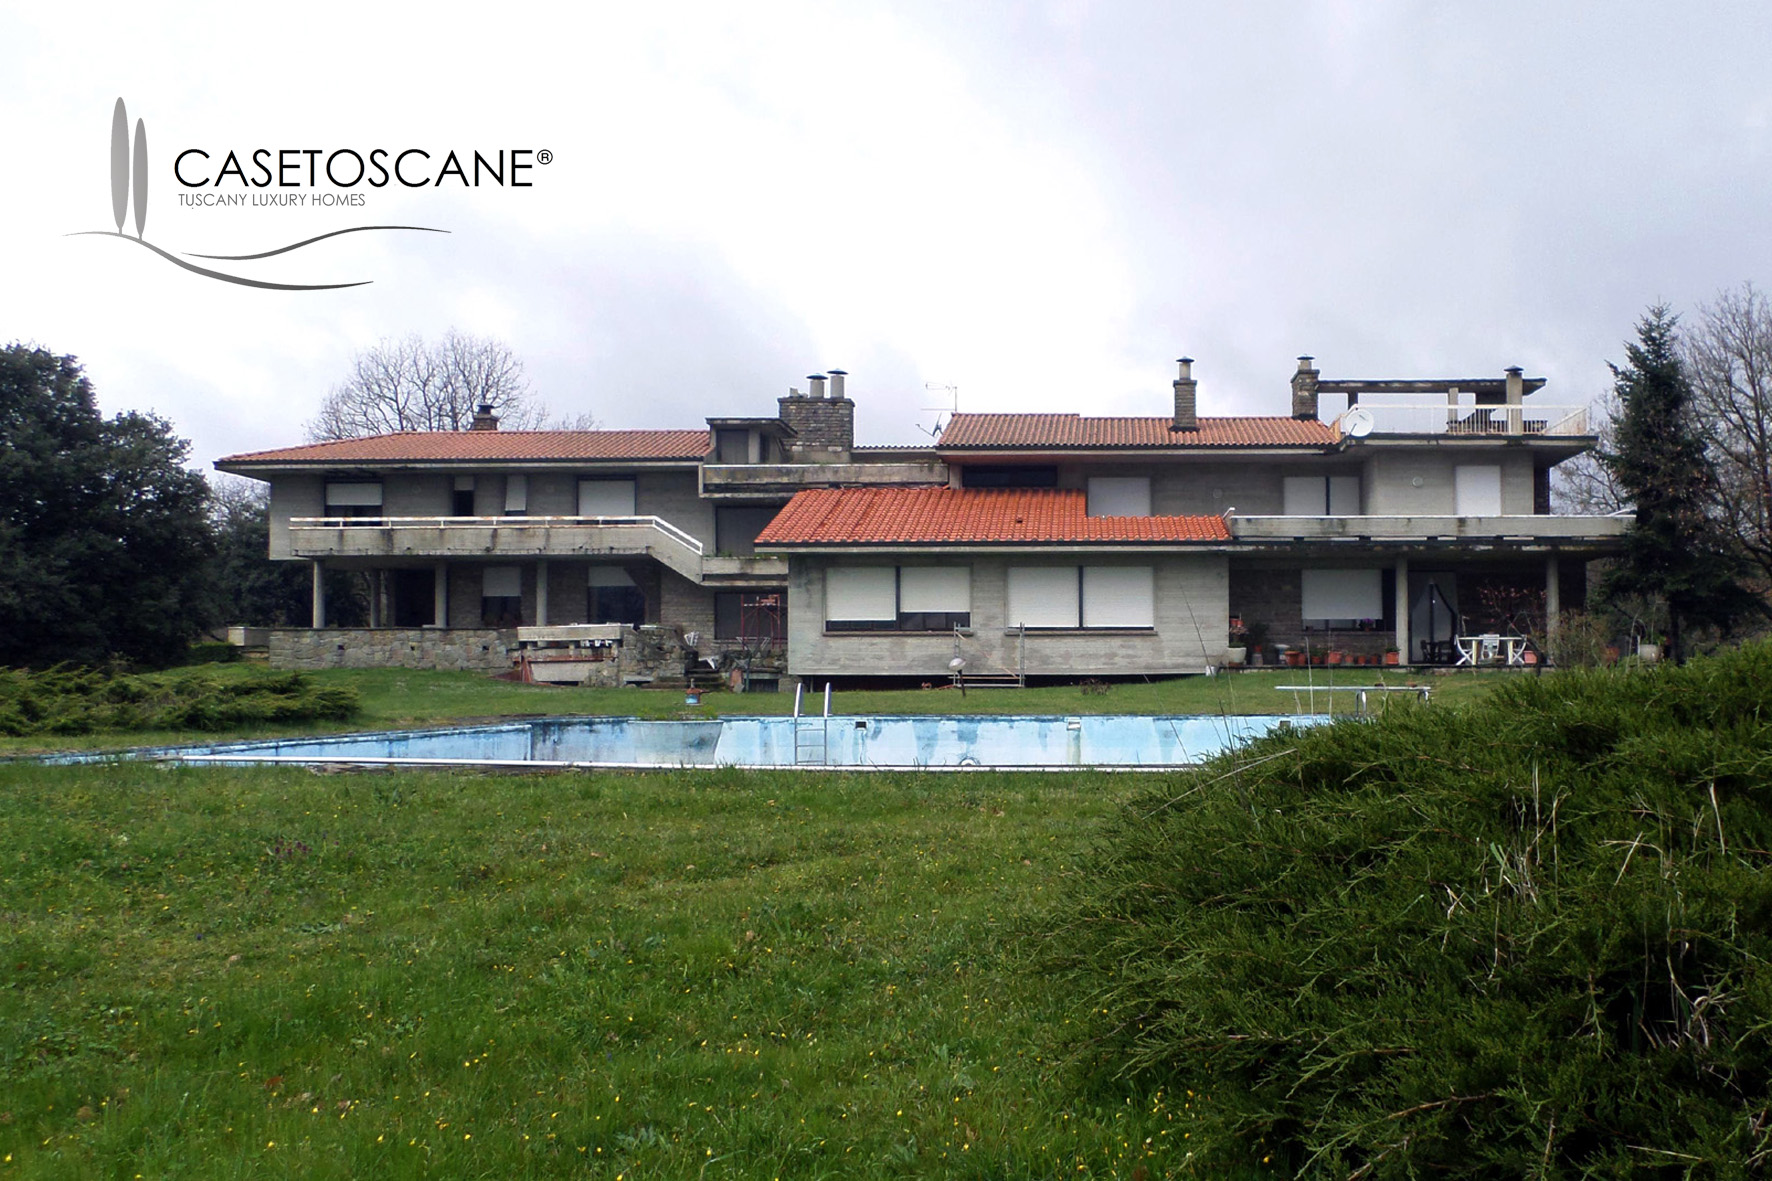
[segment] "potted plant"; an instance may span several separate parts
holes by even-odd
[[[1400,665],[1400,652],[1398,648],[1394,646],[1390,646],[1385,649],[1383,660],[1386,666],[1396,666]]]

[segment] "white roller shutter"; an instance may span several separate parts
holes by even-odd
[[[1325,478],[1321,476],[1285,477],[1283,481],[1283,513],[1287,516],[1323,516],[1327,510]]]
[[[1498,516],[1502,514],[1501,491],[1501,468],[1497,465],[1460,465],[1455,467],[1455,514],[1461,516]]]
[[[579,481],[578,504],[578,515],[582,517],[631,517],[636,515],[636,502],[635,481],[631,479],[584,479]]]
[[[521,593],[521,568],[513,567],[486,567],[483,573],[483,597],[519,597]]]
[[[1087,628],[1154,628],[1154,571],[1152,567],[1113,567],[1085,567],[1083,571],[1082,625]]]
[[[1022,626],[1033,628],[1075,628],[1079,626],[1079,594],[1077,566],[1044,567],[1009,567],[1007,595],[1008,610],[1006,624],[1011,627]]]
[[[899,568],[898,609],[900,613],[967,613],[971,611],[970,590],[970,568],[963,566],[915,566]]]
[[[328,482],[325,486],[325,503],[329,506],[371,506],[378,507],[383,504],[383,492],[381,483],[362,482],[358,483],[338,483]]]
[[[506,477],[504,513],[511,514],[527,513],[527,494],[528,488],[526,475],[514,474]]]
[[[1151,500],[1150,479],[1146,477],[1091,477],[1087,483],[1087,517],[1139,517],[1151,515]]]
[[[1328,513],[1332,516],[1358,516],[1361,511],[1361,480],[1359,476],[1333,476],[1328,478]]]
[[[872,621],[896,623],[897,617],[895,568],[869,566],[839,567],[827,569],[825,580],[826,596],[825,619],[830,622],[859,622]]]
[[[1302,572],[1302,617],[1307,620],[1378,619],[1382,617],[1382,570],[1308,569]]]

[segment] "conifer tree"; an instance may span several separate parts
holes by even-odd
[[[1669,608],[1669,655],[1678,662],[1684,657],[1683,626],[1711,624],[1725,633],[1762,605],[1743,582],[1747,566],[1738,548],[1708,513],[1716,478],[1693,416],[1692,390],[1679,353],[1678,318],[1664,303],[1652,306],[1637,324],[1637,340],[1626,344],[1627,365],[1612,365],[1618,409],[1613,449],[1602,458],[1636,512],[1635,525],[1625,538],[1624,551],[1605,583],[1608,593],[1633,593],[1663,598]]]

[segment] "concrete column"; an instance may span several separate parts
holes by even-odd
[[[448,591],[449,566],[445,563],[437,563],[434,576],[434,625],[443,629],[449,626],[448,613],[449,604]]]
[[[323,561],[317,559],[312,562],[312,626],[316,629],[326,628],[326,609]]]
[[[1394,583],[1395,641],[1402,663],[1411,663],[1414,658],[1410,648],[1410,622],[1411,604],[1409,598],[1409,570],[1407,557],[1398,557],[1395,564]]]
[[[1558,556],[1552,555],[1546,559],[1546,622],[1547,638],[1557,632],[1560,621],[1560,565]]]
[[[384,572],[379,569],[369,570],[369,626],[374,629],[384,625],[383,595],[384,583]]]
[[[546,559],[539,559],[536,564],[536,626],[548,627],[549,617],[549,601],[548,597],[549,563]]]

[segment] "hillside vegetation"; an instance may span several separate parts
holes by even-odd
[[[0,735],[21,736],[178,731],[216,732],[257,725],[350,720],[358,711],[358,693],[350,687],[322,685],[301,674],[238,670],[223,674],[209,670],[133,675],[63,666],[44,671],[0,669]]]
[[[1203,1096],[1198,1144],[1206,1171],[1255,1164],[1289,1176],[1749,1176],[1771,1161],[1772,881],[1772,647],[1761,645],[1681,667],[1520,678],[1460,710],[1412,709],[1256,745],[1217,763],[1186,788],[1146,789],[1107,827],[1043,943],[1076,990],[1092,1028],[1072,1049],[1088,1074]]]

